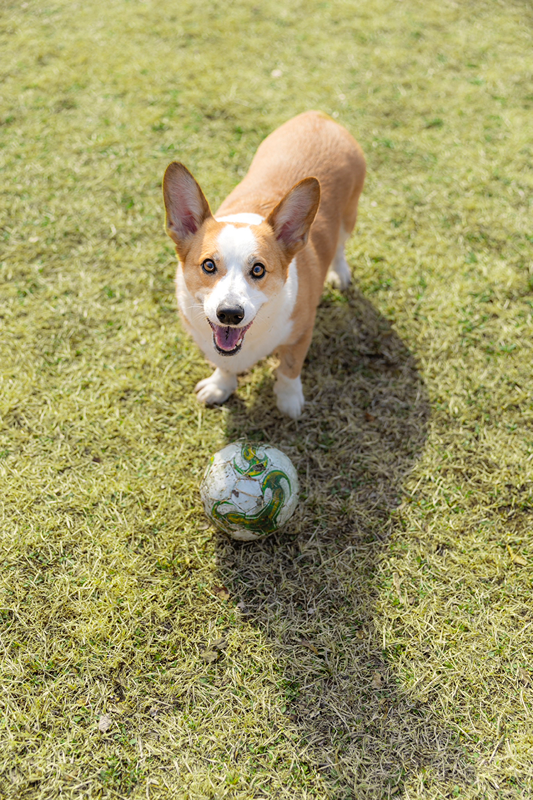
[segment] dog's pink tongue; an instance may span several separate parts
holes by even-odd
[[[223,350],[230,351],[236,347],[239,339],[242,334],[242,329],[233,327],[213,326],[216,342],[219,348]]]

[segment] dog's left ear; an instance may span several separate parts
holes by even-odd
[[[320,201],[320,183],[315,177],[308,177],[296,184],[285,196],[271,212],[266,221],[273,229],[277,239],[286,251],[288,256],[292,258],[294,254],[304,247],[307,241],[311,225],[316,215]]]
[[[172,162],[166,169],[163,181],[163,192],[166,211],[166,229],[168,234],[177,246],[178,253],[182,258],[189,248],[192,239],[205,220],[212,215],[207,201],[199,185],[193,176],[185,166],[178,162]]]

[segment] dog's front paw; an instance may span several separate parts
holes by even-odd
[[[237,388],[237,380],[236,375],[217,368],[211,376],[201,381],[196,385],[195,390],[199,401],[207,405],[223,404]]]
[[[305,402],[300,377],[295,379],[291,379],[278,372],[274,387],[274,391],[277,397],[277,406],[280,411],[294,419],[300,418]]]

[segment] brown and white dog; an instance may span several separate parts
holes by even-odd
[[[274,387],[279,410],[293,418],[300,417],[304,403],[300,374],[310,344],[317,307],[328,270],[331,281],[340,288],[347,288],[351,276],[343,248],[356,222],[357,208],[365,177],[365,161],[361,148],[347,130],[322,113],[310,111],[291,119],[267,137],[259,146],[248,172],[213,216],[200,186],[182,163],[172,162],[166,170],[163,183],[167,232],[175,243],[179,261],[176,280],[178,305],[185,326],[216,370],[196,386],[197,398],[205,404],[222,404],[237,387],[237,375],[276,350],[280,360]]]

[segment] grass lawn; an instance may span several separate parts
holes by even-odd
[[[0,797],[15,800],[122,798],[189,800],[350,800],[533,797],[533,10],[527,0],[320,0],[213,2],[137,0],[5,0],[0,11],[0,322]],[[175,254],[163,228],[161,177],[170,160],[183,160],[197,177],[214,208],[243,175],[260,140],[281,122],[308,108],[322,109],[350,128],[367,154],[368,175],[356,233],[347,247],[355,285],[346,295],[326,289],[303,377],[307,408],[298,423],[279,416],[272,393],[273,358],[242,377],[237,394],[221,409],[200,408],[192,388],[210,369],[179,324],[174,297]],[[209,527],[199,505],[198,484],[210,454],[243,434],[278,446],[291,456],[301,476],[302,502],[287,529],[260,544],[239,545]]]

